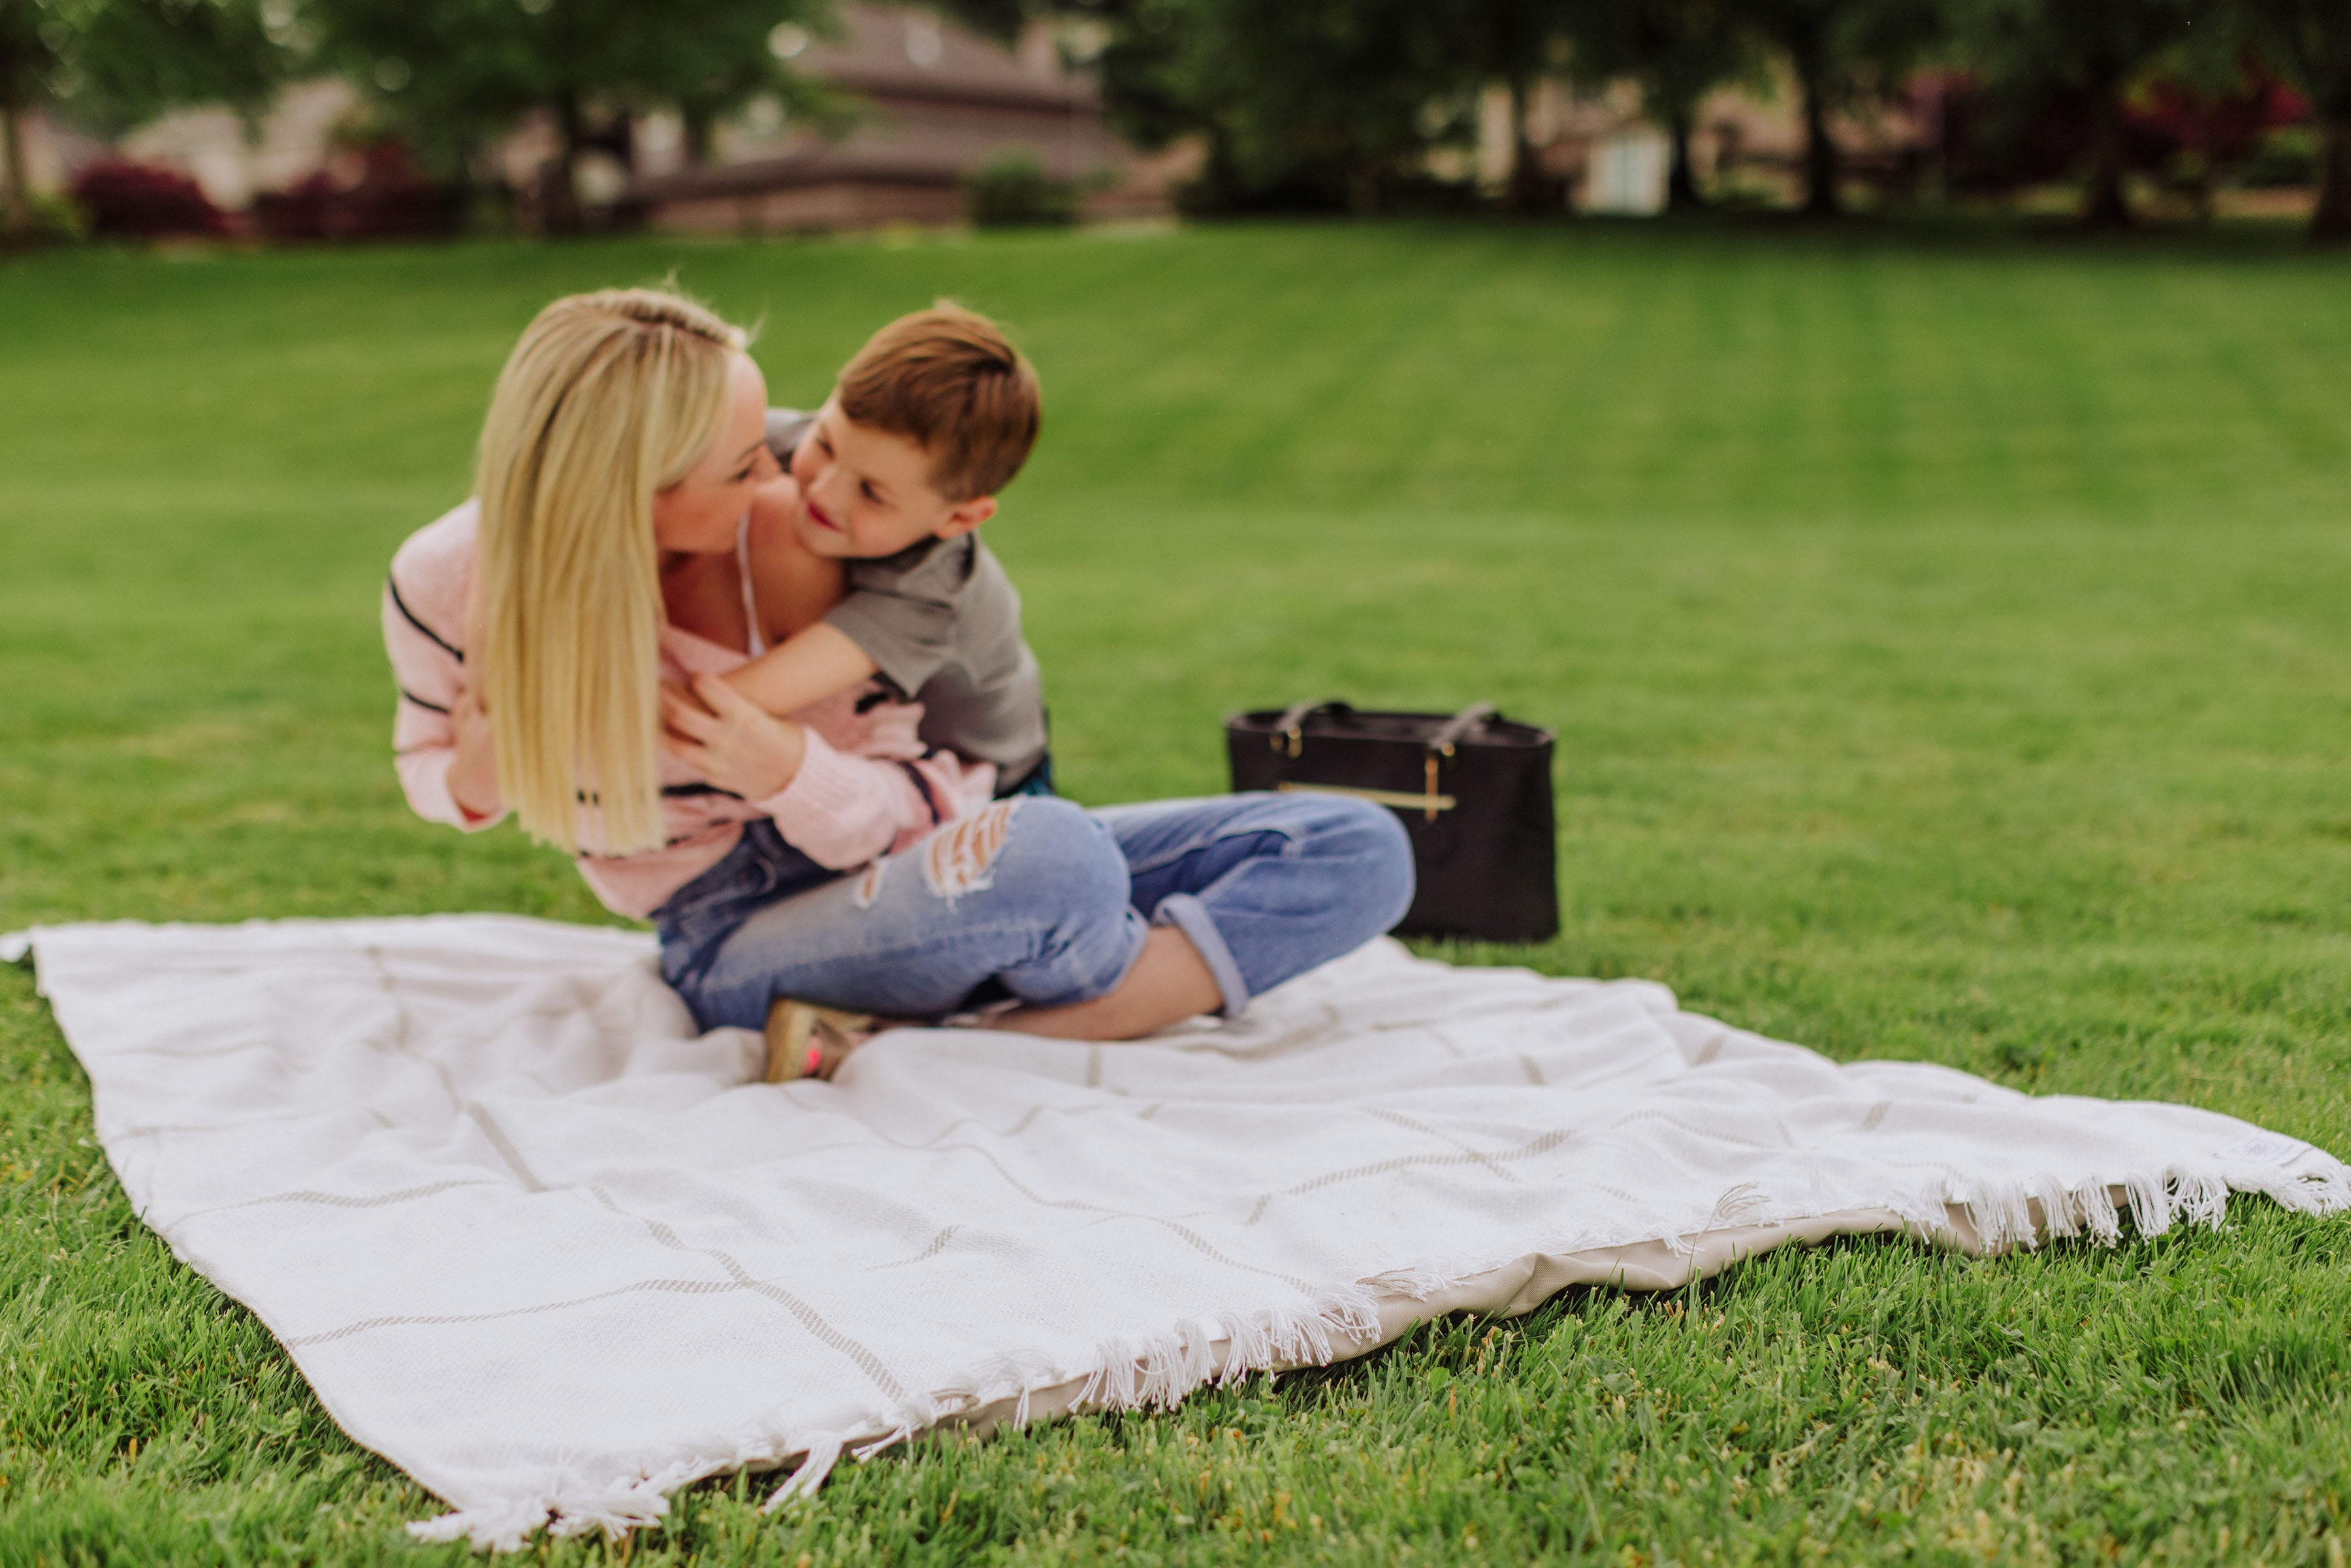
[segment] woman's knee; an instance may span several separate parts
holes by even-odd
[[[1413,841],[1389,808],[1343,795],[1308,795],[1281,796],[1281,831],[1290,841],[1290,857],[1321,872],[1324,890],[1361,915],[1372,936],[1395,925],[1413,904]]]
[[[1379,804],[1343,797],[1314,797],[1311,813],[1298,828],[1301,855],[1325,864],[1343,883],[1346,905],[1362,914],[1366,937],[1387,931],[1401,920],[1412,903],[1416,889],[1415,860],[1410,839],[1394,811]]]
[[[988,921],[1014,925],[1023,933],[1024,951],[995,977],[1012,995],[1033,1006],[1058,1006],[1092,999],[1113,989],[1131,968],[1143,945],[1145,927],[1132,901],[1132,881],[1125,859],[1113,833],[1074,804],[1054,797],[1013,797],[987,808],[978,817],[1001,813],[987,894]]]
[[[1384,806],[1349,796],[1302,791],[1237,797],[1248,805],[1226,825],[1230,831],[1261,834],[1265,846],[1259,854],[1286,865],[1282,875],[1300,908],[1314,910],[1362,940],[1384,933],[1402,920],[1416,894],[1415,858],[1410,838],[1395,812]]]
[[[1015,796],[998,801],[942,828],[914,849],[931,892],[952,902],[969,893],[990,892],[997,899],[1094,916],[1125,907],[1130,898],[1126,863],[1114,839],[1081,809],[1060,798]]]

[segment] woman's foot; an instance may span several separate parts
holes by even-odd
[[[771,1005],[764,1030],[767,1051],[766,1082],[779,1083],[808,1078],[830,1080],[852,1051],[891,1024],[872,1015],[842,1011],[789,998],[777,998]]]

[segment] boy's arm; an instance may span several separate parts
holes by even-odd
[[[782,717],[833,695],[860,685],[877,673],[878,666],[849,635],[828,622],[818,622],[749,663],[721,677],[737,691],[770,715]]]
[[[876,669],[853,641],[818,619],[840,598],[845,582],[841,562],[810,552],[795,538],[790,522],[799,507],[797,487],[787,474],[755,494],[749,516],[757,601],[787,626],[803,627],[748,664],[721,677],[740,695],[773,716],[784,717],[813,703],[868,680]],[[770,410],[771,428],[777,413],[790,412]]]

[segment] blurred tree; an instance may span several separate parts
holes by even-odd
[[[537,195],[540,222],[552,232],[575,232],[582,223],[575,182],[580,160],[589,151],[606,147],[629,161],[631,116],[654,108],[674,108],[702,126],[760,96],[772,95],[792,109],[821,109],[824,97],[786,63],[784,39],[830,24],[827,0],[308,0],[321,56],[342,68],[436,172],[472,179],[483,150],[528,111],[545,109],[555,121],[559,148],[541,172]]]
[[[1761,63],[1752,36],[1740,25],[1731,0],[1581,0],[1574,20],[1571,75],[1592,87],[1630,78],[1640,85],[1645,116],[1667,131],[1672,148],[1667,191],[1669,209],[1683,210],[1702,204],[1690,152],[1697,110],[1707,94],[1726,82],[1755,74]]]
[[[1018,39],[1031,18],[1046,16],[1055,10],[1076,8],[1067,4],[1053,5],[1042,0],[946,0],[940,9],[974,30],[998,42],[1009,44]]]
[[[1869,102],[1890,100],[1942,34],[1940,0],[1729,0],[1734,15],[1782,53],[1797,81],[1804,130],[1802,211],[1809,216],[1834,217],[1842,212],[1843,153],[1829,125],[1831,117]],[[2054,6],[2073,0],[2047,0]],[[2140,0],[2112,0],[2128,5]]]
[[[1109,117],[1123,135],[1144,149],[1158,150],[1189,134],[1202,133],[1216,142],[1215,115],[1198,64],[1192,58],[1210,22],[1209,0],[1106,0],[1092,8],[1108,33],[1095,64]]]
[[[1144,146],[1160,146],[1192,132],[1207,137],[1209,159],[1195,197],[1211,205],[1343,206],[1359,212],[1376,211],[1431,145],[1459,134],[1464,123],[1462,47],[1453,8],[1416,0],[1290,0],[1273,7],[1250,0],[1104,0],[1082,10],[1108,29],[1099,68],[1110,112],[1122,131]]]
[[[2316,241],[2351,241],[2351,0],[2239,0],[2238,21],[2264,58],[2301,91],[2320,131],[2319,195],[2307,233]]]
[[[0,0],[0,137],[5,137],[5,185],[0,185],[0,221],[16,227],[29,211],[24,139],[25,119],[35,109],[50,109],[101,132],[120,132],[180,103],[221,102],[251,115],[267,102],[288,69],[290,14],[256,0]]]
[[[32,224],[29,184],[24,142],[26,116],[46,98],[50,74],[58,68],[55,55],[39,33],[45,10],[31,0],[0,0],[0,135],[6,144],[0,152],[0,235],[30,231]]]
[[[2127,97],[2160,64],[2206,77],[2233,71],[2236,62],[2214,0],[1950,0],[1962,56],[1986,72],[1996,90],[2017,103],[2056,90],[2081,94],[2088,114],[2083,161],[2082,220],[2092,228],[2122,228],[2134,222],[2125,181],[2128,167]],[[2347,0],[2314,0],[2314,5],[2343,7]]]
[[[2214,216],[2216,191],[2223,180],[2254,158],[2273,133],[2306,118],[2307,104],[2281,78],[2253,57],[2236,60],[2231,73],[2159,74],[2134,92],[2126,107],[2126,129],[2135,164],[2153,167],[2169,188],[2189,199],[2199,221],[2210,221]]]
[[[1503,201],[1508,210],[1524,214],[1556,205],[1558,192],[1546,192],[1528,131],[1529,107],[1536,85],[1556,71],[1566,37],[1578,9],[1578,0],[1452,0],[1453,19],[1441,34],[1454,42],[1453,68],[1460,74],[1462,89],[1476,92],[1489,83],[1500,82],[1510,95],[1507,135],[1510,144]]]

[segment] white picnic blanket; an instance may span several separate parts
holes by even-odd
[[[1447,1306],[1522,1312],[1572,1280],[1667,1285],[1787,1238],[1893,1228],[1992,1249],[2052,1232],[2117,1239],[2117,1197],[2143,1232],[2220,1219],[2231,1188],[2314,1213],[2351,1205],[2351,1171],[2310,1145],[2194,1108],[2025,1095],[1934,1065],[1830,1060],[1679,1010],[1665,988],[1437,965],[1382,941],[1260,998],[1241,1022],[1104,1047],[971,1031],[898,1031],[863,1048],[831,1084],[762,1085],[749,1033],[695,1034],[642,936],[502,916],[221,925],[79,925],[30,933],[42,988],[92,1082],[98,1133],[138,1213],[191,1265],[256,1312],[290,1353],[338,1423],[458,1510],[417,1531],[511,1547],[535,1528],[616,1530],[660,1517],[667,1492],[705,1474],[803,1460],[792,1484],[812,1487],[841,1451],[960,1418],[987,1424],[1074,1406],[1171,1402],[1207,1379],[1358,1353]]]

